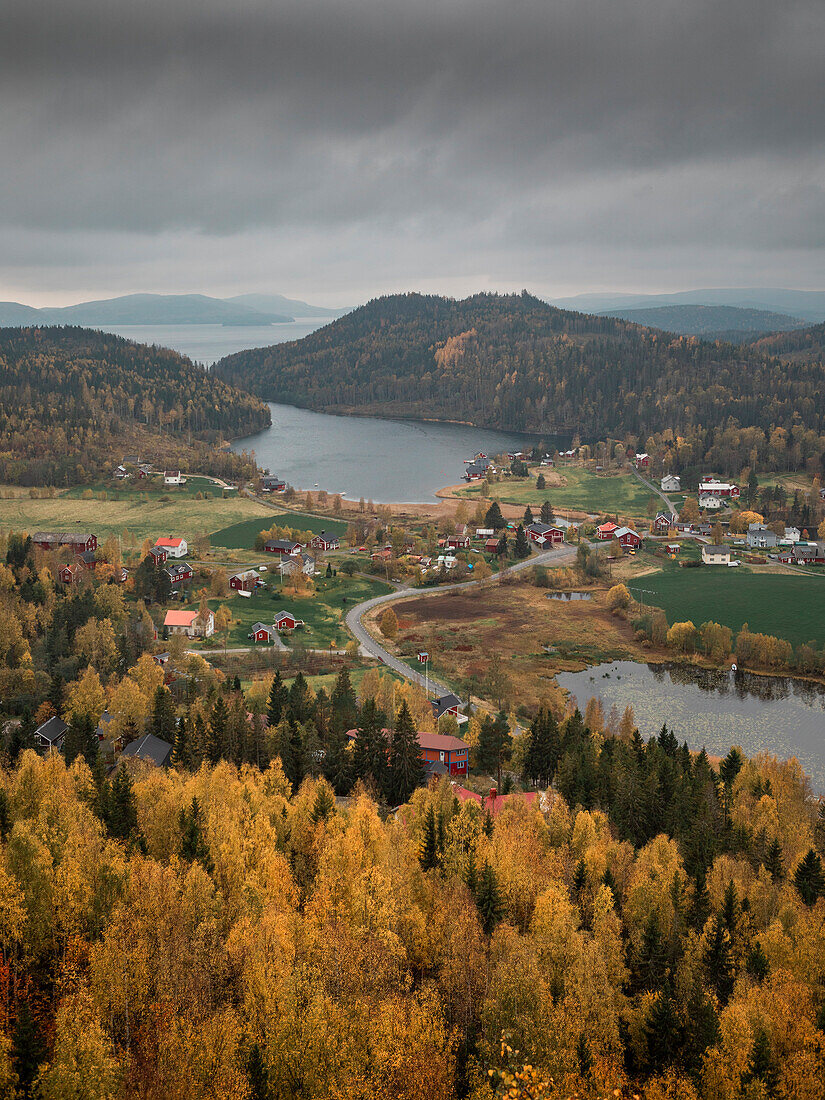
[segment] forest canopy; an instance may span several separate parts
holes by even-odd
[[[216,443],[261,429],[270,423],[269,411],[261,401],[229,385],[171,350],[137,344],[107,333],[76,328],[0,328],[0,482],[27,485],[62,485],[83,483],[111,470],[131,448],[158,462],[188,467],[195,464],[200,471],[218,475],[240,473],[247,463],[239,456],[217,450]]]

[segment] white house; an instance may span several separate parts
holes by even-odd
[[[799,543],[801,536],[800,528],[786,526],[785,528],[783,541],[792,543],[793,544]]]
[[[724,565],[726,566],[731,564],[731,555],[730,546],[724,545],[702,545],[702,562],[706,565]]]
[[[180,559],[186,557],[188,550],[188,545],[185,539],[178,537],[173,537],[168,537],[157,539],[155,546],[165,551],[167,558],[175,558]]]
[[[190,638],[199,637],[208,637],[214,634],[215,624],[214,616],[211,610],[207,614],[206,621],[202,622],[198,611],[188,610],[168,610],[164,622],[164,627],[168,629],[169,634],[182,634]]]
[[[700,509],[709,510],[719,510],[722,506],[722,500],[720,497],[710,494],[705,493],[705,494],[700,493],[698,502]]]
[[[164,473],[164,486],[179,486],[185,483],[186,479],[182,474],[180,470],[166,470]]]
[[[662,492],[678,492],[682,489],[679,475],[667,474],[661,478],[660,484]]]

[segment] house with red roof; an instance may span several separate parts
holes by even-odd
[[[168,610],[164,620],[164,626],[170,634],[182,634],[190,638],[199,637],[208,637],[213,634],[215,625],[214,616],[211,610],[207,613],[206,622],[202,621],[197,610]]]
[[[603,541],[609,540],[613,538],[615,533],[618,529],[618,525],[610,521],[609,521],[596,528],[596,538]]]
[[[501,811],[508,802],[522,802],[529,805],[535,803],[537,808],[541,808],[541,801],[539,792],[516,792],[506,795],[500,795],[495,787],[490,788],[488,795],[482,795],[464,788],[453,782],[452,791],[461,803],[472,801],[476,803],[484,813],[489,813],[493,820]]]
[[[419,731],[417,737],[422,753],[426,770],[429,776],[442,774],[449,775],[467,775],[469,768],[469,745],[459,738]],[[353,742],[357,735],[357,730],[353,729],[347,732],[347,737]],[[384,729],[384,734],[388,741],[392,734],[390,730]]]
[[[167,557],[178,559],[186,557],[188,550],[188,544],[183,538],[171,537],[159,538],[156,542],[155,547],[166,551]]]

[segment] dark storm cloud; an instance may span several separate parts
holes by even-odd
[[[755,256],[821,249],[825,243],[823,176],[825,7],[820,0],[560,0],[440,0],[162,0],[39,0],[7,0],[0,12],[0,256],[31,279],[48,239],[73,240],[79,280],[118,245],[138,264],[148,239],[162,259],[174,238],[192,259],[186,286],[209,285],[197,272],[215,238],[224,238],[223,248],[277,249],[290,259],[325,239],[332,265],[350,262],[405,284],[419,263],[421,233],[431,235],[431,265],[448,279],[484,272],[505,280],[538,275],[542,248],[579,248],[596,263],[603,249],[651,254],[703,244],[749,250]],[[246,253],[227,280],[259,262]],[[140,274],[151,279],[151,260]]]

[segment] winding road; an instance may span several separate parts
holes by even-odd
[[[362,621],[364,615],[378,606],[396,602],[405,598],[433,598],[451,592],[474,589],[478,590],[480,581],[470,580],[426,589],[403,587],[393,592],[364,601],[349,610],[345,619],[347,627],[358,641],[364,651],[407,679],[425,688],[425,677],[385,649],[364,627]],[[576,558],[577,545],[564,544],[556,549],[541,552],[511,566],[482,583],[495,584],[498,576],[515,573],[534,566],[555,566],[568,564]],[[427,677],[426,685],[440,694],[447,694],[451,689],[432,677]]]

